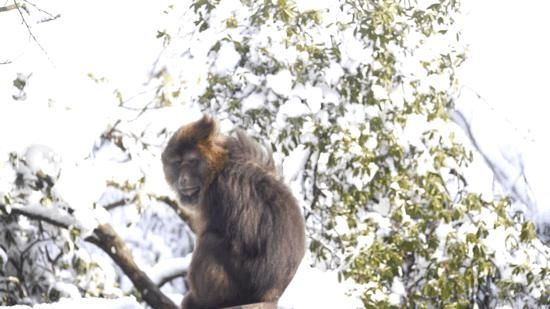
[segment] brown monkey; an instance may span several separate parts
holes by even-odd
[[[198,121],[182,127],[172,136],[162,155],[164,171],[167,181],[175,191],[181,204],[193,213],[191,224],[198,238],[188,275],[189,290],[181,306],[185,309],[226,307],[259,302],[276,302],[292,279],[304,254],[305,246],[304,222],[296,200],[277,174],[271,154],[242,132],[237,132],[235,136],[225,136],[218,133],[216,123],[211,117],[205,116]]]

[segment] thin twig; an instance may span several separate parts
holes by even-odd
[[[50,17],[45,18],[38,21],[37,22],[38,24],[43,23],[49,22],[57,19],[61,17],[60,13],[59,15],[58,13],[57,15]]]
[[[13,0],[13,2],[19,14],[31,37],[42,51],[46,56],[49,61],[52,62],[51,59],[46,51],[35,36],[30,26],[27,22],[21,10],[20,6],[16,0]]]
[[[107,210],[111,210],[115,208],[128,205],[135,202],[137,200],[137,196],[132,197],[134,198],[123,198],[114,202],[107,204],[102,207],[106,209]]]
[[[27,3],[32,6],[37,10],[40,12],[45,13],[43,14],[49,15],[50,18],[54,18],[56,17],[52,14],[42,9],[32,2],[31,2],[27,0],[22,0],[26,3]]]
[[[474,134],[473,130],[465,115],[459,110],[456,109],[452,111],[451,119],[461,127],[462,127],[473,146],[481,156],[496,178],[499,184],[511,192],[511,196],[512,196],[524,205],[529,206],[533,204],[529,195],[524,197],[518,189],[516,182],[508,181],[506,180],[510,180],[505,171],[493,160],[490,157],[482,148]],[[525,190],[531,190],[528,183]]]

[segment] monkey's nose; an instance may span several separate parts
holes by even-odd
[[[184,188],[184,187],[188,186],[189,180],[189,178],[185,175],[180,175],[178,178],[178,185],[180,188]]]

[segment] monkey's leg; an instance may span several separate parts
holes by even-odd
[[[222,238],[212,233],[204,233],[198,241],[193,257],[188,277],[191,289],[192,301],[196,302],[199,308],[220,308],[232,303],[235,299],[237,294],[237,286],[230,277],[224,265],[224,259],[227,259],[226,244]]]
[[[181,307],[183,309],[200,309],[201,307],[197,304],[195,300],[195,296],[191,293],[187,293],[184,298],[182,302]]]

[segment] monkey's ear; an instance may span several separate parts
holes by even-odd
[[[217,134],[217,125],[215,120],[209,115],[205,115],[201,119],[195,122],[182,127],[178,132],[175,137],[176,141],[180,143],[192,145],[210,140]]]
[[[225,163],[227,155],[226,149],[224,148],[222,135],[219,135],[217,122],[212,116],[205,114],[200,120],[193,125],[195,132],[200,132],[200,137],[197,143],[197,148],[200,152],[205,157],[209,164],[210,168],[214,171],[220,171],[223,167]]]
[[[204,114],[202,118],[194,125],[198,139],[199,141],[203,140],[207,140],[211,138],[217,134],[217,124],[213,117],[207,114]]]

